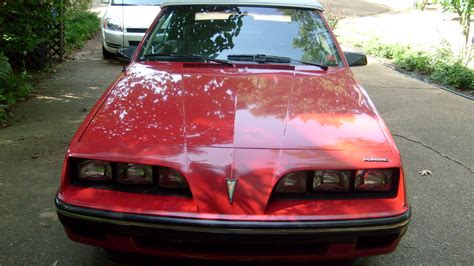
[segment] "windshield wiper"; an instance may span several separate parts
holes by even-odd
[[[233,61],[248,61],[260,63],[287,63],[296,62],[301,64],[310,65],[316,66],[324,70],[328,70],[328,66],[323,65],[315,63],[307,62],[289,58],[289,57],[274,56],[272,55],[256,54],[258,55],[230,55],[228,56],[228,60]]]
[[[235,65],[227,60],[216,59],[196,54],[188,54],[168,53],[157,53],[155,54],[147,54],[142,56],[142,58],[166,57],[176,59],[186,59],[186,58],[190,59],[194,59],[201,60],[207,62],[214,62],[233,67]]]

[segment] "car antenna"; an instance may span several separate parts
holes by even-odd
[[[122,49],[125,49],[125,25],[124,16],[124,0],[122,0],[122,7],[121,5],[122,13]],[[126,71],[126,63],[124,60],[122,63],[122,72],[125,73]]]

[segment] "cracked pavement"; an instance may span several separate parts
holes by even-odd
[[[458,265],[471,264],[474,259],[474,216],[472,204],[474,193],[474,115],[474,102],[403,75],[372,60],[369,66],[352,69],[357,77],[365,87],[394,136],[402,155],[406,173],[408,195],[413,211],[411,224],[397,251],[388,255],[364,259],[364,265]],[[11,126],[0,131],[0,226],[2,233],[0,240],[0,265],[46,264],[73,265],[81,264],[104,265],[117,265],[105,257],[98,249],[69,241],[56,217],[53,199],[59,183],[62,161],[70,139],[84,117],[101,94],[119,73],[121,68],[120,64],[101,60],[100,39],[96,38],[87,44],[85,49],[75,55],[75,59],[58,66],[55,73],[37,84],[38,91],[29,101],[18,104]],[[164,262],[160,261],[161,265],[196,265],[196,262]],[[434,175],[420,176],[421,170],[430,170]],[[135,264],[135,258],[128,262]]]
[[[411,78],[390,69],[377,62],[372,62],[368,67],[352,69],[359,80],[365,87],[392,133],[401,152],[407,178],[407,191],[413,214],[410,226],[397,251],[389,255],[370,258],[365,261],[369,265],[400,264],[405,265],[469,265],[474,261],[474,209],[472,205],[474,198],[474,101],[464,98]],[[430,170],[433,175],[421,176],[419,172],[423,170]]]

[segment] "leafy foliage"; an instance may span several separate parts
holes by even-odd
[[[28,77],[26,73],[24,73],[17,75],[13,73],[7,57],[0,53],[0,104],[4,104],[11,105],[15,104],[17,100],[26,97],[33,87],[28,83]]]
[[[432,74],[431,79],[437,82],[448,85],[453,86],[460,89],[474,90],[474,71],[468,68],[463,64],[461,60],[459,60],[452,63],[440,64],[436,65]]]
[[[396,44],[382,44],[376,38],[360,46],[369,54],[393,60],[394,65],[399,69],[415,72],[422,74],[428,75],[432,81],[445,85],[452,86],[458,89],[469,90],[474,90],[474,70],[463,65],[462,60],[455,56],[449,47],[449,44],[445,43],[433,53],[421,51],[415,51],[409,47]]]
[[[40,47],[44,47],[48,41],[48,26],[52,24],[53,18],[51,11],[54,5],[50,2],[44,1],[40,3],[36,0],[11,1],[6,1],[1,4],[0,13],[1,22],[0,25],[0,51],[4,53],[9,59],[16,59],[11,63],[22,68],[25,64],[25,60],[38,52]]]
[[[44,62],[33,61],[33,66],[43,65],[46,61],[46,47],[50,41],[49,30],[54,21],[60,19],[59,12],[61,1],[57,0],[2,0],[0,4],[0,104],[14,105],[19,99],[25,98],[32,89],[26,70],[27,66],[26,62],[32,63],[31,58],[38,58]],[[82,46],[91,35],[99,29],[99,20],[97,15],[88,11],[92,0],[77,0],[73,1],[65,0],[65,10],[66,46],[70,50]],[[0,120],[4,119],[5,113],[0,109]]]
[[[456,12],[459,16],[459,22],[462,27],[462,32],[464,36],[465,49],[464,49],[467,54],[467,49],[469,41],[470,30],[471,22],[471,15],[473,12],[474,0],[442,0],[441,3],[445,11],[452,11]]]
[[[97,14],[87,11],[90,4],[89,0],[87,1],[79,2],[71,5],[66,9],[64,22],[65,24],[65,32],[66,46],[67,52],[81,47],[84,45],[85,41],[92,37],[93,34],[99,30],[100,20]]]
[[[95,32],[99,29],[99,19],[97,15],[88,11],[91,4],[92,0],[77,0],[71,1],[67,0],[63,1],[57,0],[5,0],[0,2],[0,51],[9,58],[13,67],[25,69],[26,63],[33,57],[39,53],[43,53],[43,58],[46,59],[46,47],[51,41],[50,30],[51,26],[61,18],[60,13],[61,7],[65,9],[64,18],[66,41],[66,46],[74,48],[79,47]],[[64,6],[60,3],[64,1]]]
[[[397,67],[410,71],[415,71],[419,72],[423,74],[429,74],[433,71],[431,63],[431,57],[428,53],[420,51],[409,51],[404,53],[401,53],[394,57],[394,62]]]
[[[12,69],[7,57],[2,53],[0,53],[0,80],[2,80],[6,79],[8,75],[12,72]]]
[[[425,9],[428,4],[428,0],[417,0],[415,4],[415,7],[418,9],[424,11],[422,10],[426,10]]]
[[[325,17],[331,29],[335,30],[340,20],[343,19],[344,16],[343,16],[342,12],[335,8],[333,4],[333,0],[328,0],[326,5],[324,15],[325,13]]]
[[[391,59],[397,58],[406,53],[406,52],[409,48],[410,47],[399,45],[401,44],[380,44],[380,43],[379,39],[371,39],[364,47],[364,49],[367,53],[380,57]],[[363,44],[360,45],[363,46]]]

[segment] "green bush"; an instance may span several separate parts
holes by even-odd
[[[6,79],[8,75],[12,72],[12,69],[7,57],[2,53],[0,53],[0,81]],[[1,87],[0,90],[1,92]]]
[[[467,68],[461,61],[457,61],[452,63],[440,63],[435,66],[431,78],[432,80],[443,84],[452,86],[459,89],[470,90],[474,90],[474,70]]]
[[[25,98],[32,89],[26,69],[30,67],[38,68],[45,67],[46,47],[49,42],[48,30],[59,17],[60,0],[23,0],[19,1],[9,0],[0,2],[0,104],[14,105],[20,98]],[[66,51],[70,51],[83,45],[99,28],[100,21],[97,15],[88,11],[92,0],[77,0],[75,1],[64,1],[65,6],[64,21],[65,31]],[[0,120],[4,119],[5,113],[0,109]]]
[[[87,40],[91,38],[93,34],[99,30],[100,20],[96,13],[89,12],[86,5],[71,5],[67,10],[65,14],[65,28],[66,48],[69,52],[74,49],[82,47]]]
[[[396,57],[399,57],[405,53],[410,48],[399,44],[383,44],[378,41],[378,39],[372,39],[366,44],[364,49],[367,53],[372,55],[389,59],[392,59]]]
[[[406,52],[398,55],[393,58],[395,66],[398,68],[410,71],[415,71],[419,72],[423,74],[431,74],[433,70],[432,65],[432,59],[430,55],[425,52],[418,51],[414,52],[409,51],[411,52]]]
[[[24,98],[32,91],[32,86],[29,82],[29,76],[25,73],[19,74],[15,74],[11,73],[5,80],[3,80],[2,85],[3,89],[1,98],[3,102],[10,106],[16,103],[20,99]]]
[[[24,68],[27,63],[45,47],[48,41],[48,28],[53,23],[53,18],[51,10],[54,8],[53,1],[24,0],[20,1],[0,1],[0,51],[9,58],[15,60],[9,62],[16,68]],[[30,65],[36,66],[35,62]]]
[[[383,44],[377,39],[373,39],[368,42],[361,45],[362,49],[368,54],[393,60],[393,62],[396,68],[428,75],[431,80],[440,84],[451,86],[458,89],[467,90],[474,90],[474,71],[463,64],[461,60],[454,55],[447,42],[442,42],[442,44],[435,53],[430,53],[422,51],[413,51],[410,47],[397,44]]]
[[[28,76],[26,73],[18,74],[13,73],[7,57],[0,53],[0,104],[12,105],[16,103],[18,99],[25,98],[32,89],[31,85],[28,81]]]

